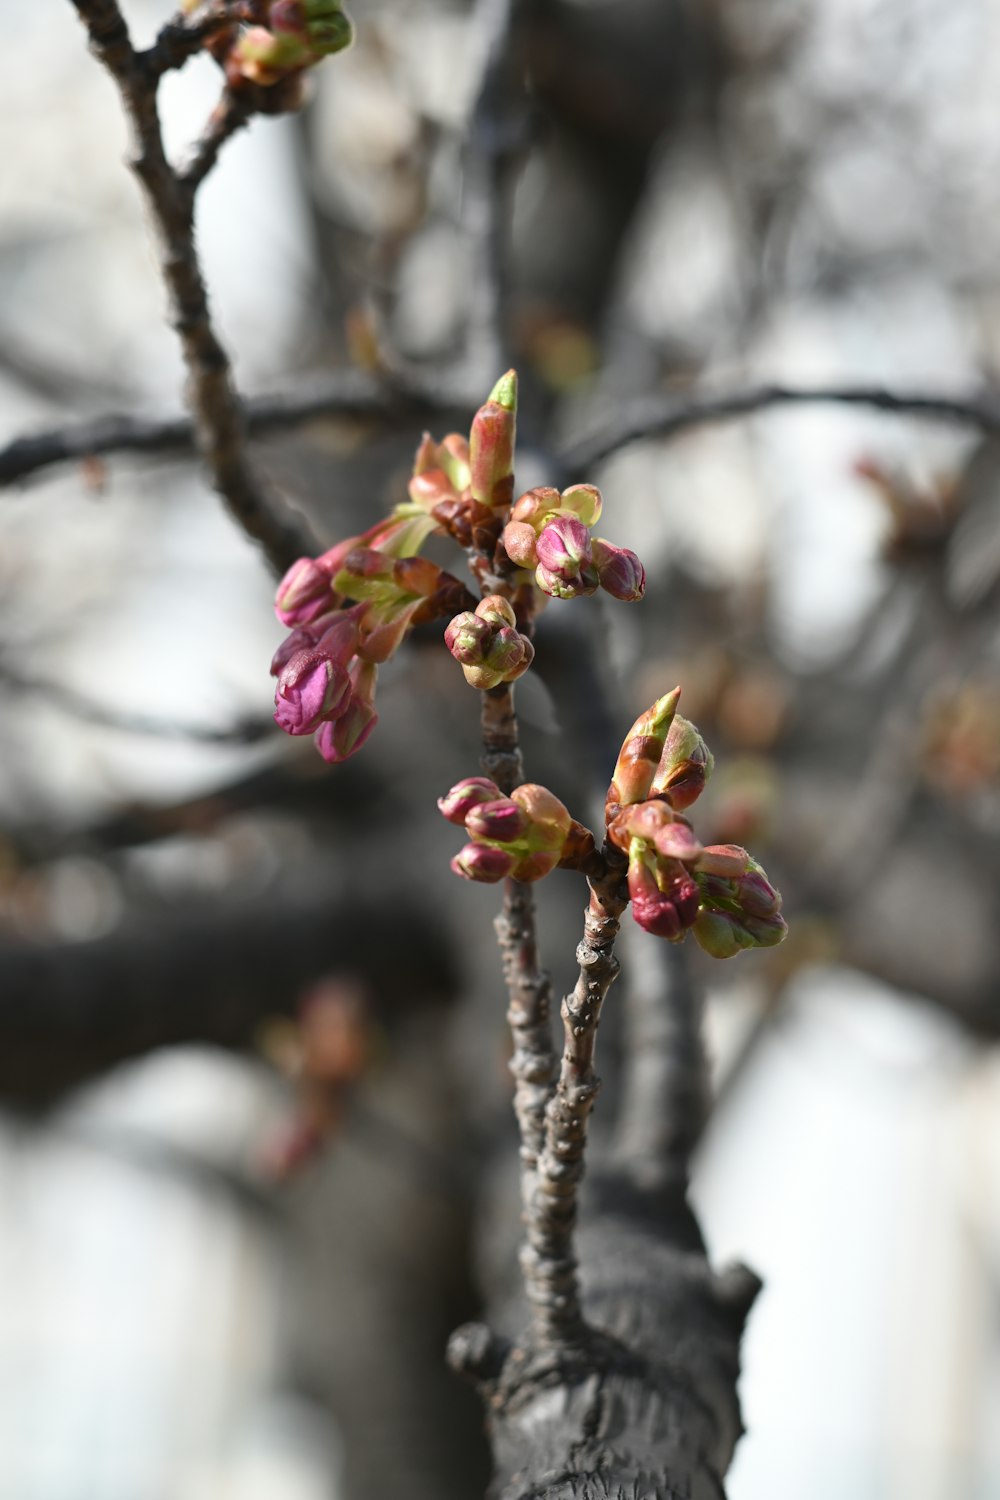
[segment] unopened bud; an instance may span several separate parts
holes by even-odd
[[[512,627],[506,626],[496,632],[488,644],[484,664],[501,674],[502,681],[514,681],[528,669],[534,657],[534,649],[530,640]]]
[[[714,759],[696,727],[681,715],[676,715],[668,731],[658,767],[651,786],[651,794],[666,796],[674,808],[681,811],[692,805],[701,793],[714,766]]]
[[[637,719],[625,737],[615,768],[606,803],[606,818],[609,823],[622,807],[647,801],[680,695],[679,687],[658,700]]]
[[[532,847],[536,849],[553,849],[561,851],[562,846],[571,829],[573,819],[564,804],[542,784],[522,784],[511,793],[511,798],[525,813],[531,826],[527,836]]]
[[[312,650],[304,650],[295,654],[284,667],[279,678],[275,698],[275,721],[286,733],[297,736],[312,733],[323,721],[332,717],[345,706],[351,690],[351,684],[346,670],[327,656]]]
[[[520,806],[509,798],[481,802],[470,810],[465,821],[465,827],[473,837],[504,843],[511,843],[521,837],[528,827],[528,820]]]
[[[282,623],[291,628],[303,625],[319,617],[333,605],[331,574],[322,564],[321,560],[303,557],[294,562],[279,583],[275,601],[275,613]]]
[[[614,597],[625,602],[636,602],[642,598],[645,591],[646,579],[644,567],[635,553],[625,548],[619,548],[601,538],[593,538],[592,543],[592,554],[601,587]]]
[[[342,763],[360,750],[375,727],[378,717],[374,707],[374,694],[378,668],[369,662],[357,661],[350,675],[351,694],[344,709],[334,721],[323,723],[315,735],[315,743],[322,757],[329,763]]]
[[[513,506],[510,519],[515,523],[529,525],[536,535],[547,518],[559,510],[563,500],[558,490],[551,487],[537,487],[522,494]]]
[[[476,616],[487,622],[491,626],[496,628],[511,627],[516,626],[516,617],[513,607],[509,601],[500,595],[488,595],[480,601],[475,610]]]
[[[501,791],[493,781],[484,777],[471,777],[464,779],[451,788],[448,793],[437,801],[438,808],[446,819],[457,826],[464,827],[468,815],[474,808],[486,803],[504,799]]]
[[[598,585],[598,576],[591,557],[589,532],[584,524],[573,516],[557,515],[545,524],[537,537],[536,550],[538,561],[535,578],[542,591],[554,597],[572,598],[595,592]]]
[[[464,665],[477,664],[483,662],[486,645],[492,635],[492,629],[488,623],[471,611],[466,611],[454,617],[445,630],[445,642],[449,651],[455,659]]]
[[[510,505],[513,495],[513,463],[516,425],[517,381],[516,373],[512,369],[497,382],[487,401],[476,414],[471,427],[469,451],[470,475],[469,483],[473,499],[486,506],[503,507]]]
[[[511,874],[517,862],[515,856],[508,851],[495,846],[472,842],[466,845],[451,861],[451,869],[457,874],[469,880],[484,883],[496,883]]]
[[[536,547],[537,538],[534,529],[526,523],[511,521],[504,529],[501,539],[505,551],[512,562],[521,567],[535,569],[538,561]]]

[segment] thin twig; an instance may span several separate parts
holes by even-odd
[[[842,404],[866,407],[902,416],[925,417],[972,426],[989,433],[1000,432],[1000,402],[995,395],[953,395],[923,391],[896,391],[874,386],[843,385],[808,389],[771,384],[716,394],[650,397],[631,403],[562,448],[558,459],[570,474],[584,471],[632,442],[656,438],[664,439],[701,424],[732,420],[773,406],[795,404]]]
[[[534,1319],[534,1332],[538,1342],[572,1346],[580,1342],[586,1330],[581,1304],[574,1240],[580,1182],[583,1176],[588,1120],[601,1084],[593,1065],[602,1003],[620,968],[613,951],[621,917],[628,903],[624,857],[612,845],[604,845],[605,875],[589,880],[590,898],[585,914],[584,937],[576,952],[580,974],[574,990],[564,998],[561,1009],[564,1026],[564,1047],[557,1086],[547,1105],[545,1145],[540,1157],[527,1222],[527,1242],[522,1251],[521,1262]]]
[[[65,684],[32,677],[21,673],[4,663],[0,663],[0,686],[5,694],[15,693],[37,696],[80,721],[135,735],[208,744],[248,746],[273,737],[273,720],[247,719],[225,728],[167,719],[105,706]]]
[[[203,48],[206,39],[226,24],[249,18],[249,9],[244,0],[217,0],[205,9],[196,21],[179,12],[161,28],[152,46],[138,55],[151,76],[159,76],[170,70],[180,68]]]
[[[226,142],[241,129],[247,125],[253,113],[253,109],[247,98],[238,96],[226,87],[210,117],[203,133],[195,146],[188,164],[179,174],[180,180],[190,192],[195,192],[216,164],[220,153]]]
[[[131,166],[140,182],[158,236],[161,269],[168,292],[172,321],[180,339],[189,375],[188,398],[194,416],[199,450],[210,471],[215,486],[237,524],[260,545],[275,571],[284,571],[296,558],[319,549],[305,521],[290,510],[254,470],[247,453],[244,414],[233,384],[228,357],[212,326],[204,282],[194,243],[194,190],[181,180],[165,154],[157,103],[158,76],[146,66],[133,46],[117,0],[71,0],[89,32],[91,48],[117,84],[132,137]]]
[[[0,488],[12,485],[46,468],[91,457],[130,452],[161,454],[192,452],[195,445],[195,425],[190,417],[179,415],[161,418],[122,414],[109,414],[19,437],[0,450]],[[397,421],[409,415],[418,416],[437,406],[433,393],[404,394],[359,370],[335,370],[310,377],[279,393],[252,398],[243,402],[247,434],[255,437],[291,428],[320,417],[358,418],[383,423]]]

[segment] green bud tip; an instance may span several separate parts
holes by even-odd
[[[656,701],[652,709],[650,723],[647,733],[654,736],[661,736],[672,722],[677,706],[681,692],[680,685],[673,690]]]
[[[516,371],[511,369],[497,381],[488,398],[489,402],[497,404],[507,411],[512,413],[516,412],[517,406],[518,380]]]

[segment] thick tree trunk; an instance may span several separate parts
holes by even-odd
[[[709,1266],[700,1232],[680,1188],[643,1191],[606,1170],[594,1174],[579,1238],[585,1311],[593,1331],[580,1349],[510,1345],[477,1323],[457,1330],[449,1350],[452,1364],[475,1381],[485,1404],[495,1467],[491,1497],[505,1500],[717,1500],[742,1426],[737,1390],[741,1333],[761,1282],[742,1265],[717,1273]]]

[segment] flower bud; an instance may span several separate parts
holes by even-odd
[[[595,485],[577,484],[563,491],[559,499],[557,508],[569,511],[576,515],[585,526],[592,528],[600,518],[603,506],[602,495]]]
[[[511,370],[497,382],[489,398],[476,414],[471,427],[469,450],[470,476],[469,485],[473,499],[486,506],[503,507],[510,505],[513,495],[513,463],[516,425],[517,381],[516,371]]]
[[[321,560],[303,557],[291,565],[278,586],[275,602],[275,612],[281,623],[292,628],[308,623],[330,609],[334,603],[330,571],[323,566]]]
[[[610,824],[620,808],[647,801],[680,694],[679,687],[658,700],[637,719],[625,738],[615,768],[606,803],[606,821]]]
[[[484,660],[486,645],[493,633],[488,622],[469,610],[454,617],[445,630],[445,642],[449,651],[455,659],[464,665],[479,664]]]
[[[521,676],[529,667],[534,657],[534,649],[529,639],[521,635],[515,628],[505,626],[494,634],[488,645],[485,657],[485,664],[500,674],[503,681],[512,681]]]
[[[705,850],[695,874],[702,903],[695,929],[697,941],[712,956],[723,958],[752,947],[771,946],[781,942],[787,933],[787,925],[780,914],[781,896],[768,880],[763,868],[737,845],[709,847]],[[720,871],[726,865],[740,867],[736,873],[725,875]]]
[[[503,794],[493,781],[485,777],[472,777],[464,779],[452,787],[444,797],[438,799],[437,805],[443,816],[450,822],[461,827],[465,826],[467,816],[473,808],[492,801],[503,800]]]
[[[559,491],[551,487],[538,487],[524,493],[515,503],[511,512],[510,520],[515,523],[528,525],[536,535],[548,518],[560,509],[563,501]]]
[[[342,763],[360,750],[375,727],[378,717],[374,707],[374,694],[378,668],[369,662],[357,661],[350,674],[350,695],[344,709],[334,721],[323,723],[315,735],[315,743],[323,759],[332,764]]]
[[[536,582],[543,591],[555,597],[571,598],[594,592],[598,585],[598,576],[591,556],[589,532],[584,524],[573,516],[558,514],[544,524],[537,538],[536,549],[538,564],[536,571]]]
[[[475,609],[476,616],[485,621],[491,626],[496,628],[511,627],[516,626],[516,617],[513,607],[508,600],[499,595],[489,595],[482,599]]]
[[[669,728],[651,788],[652,795],[666,796],[675,809],[682,811],[691,805],[701,793],[714,766],[714,759],[696,727],[683,717],[676,714]]]
[[[532,527],[525,523],[512,521],[505,527],[501,537],[502,544],[510,560],[521,567],[534,569],[537,565],[536,534]]]
[[[520,806],[508,797],[482,802],[472,807],[468,813],[465,822],[466,829],[474,838],[506,843],[511,843],[520,838],[528,828],[528,820]]]
[[[593,558],[600,582],[600,586],[614,597],[625,602],[635,602],[641,599],[645,591],[646,577],[644,568],[636,554],[628,549],[616,547],[600,538],[594,538],[591,545]]]
[[[643,849],[641,841],[636,840],[629,853],[628,886],[635,920],[648,932],[678,942],[697,918],[701,894],[697,885],[682,865],[672,860],[662,860]]]
[[[485,883],[496,883],[511,874],[517,862],[513,854],[494,845],[487,845],[473,842],[466,845],[451,861],[451,868],[456,874],[473,881]]]
[[[537,784],[522,784],[511,793],[511,798],[524,812],[530,824],[527,836],[532,849],[553,849],[560,850],[571,829],[573,819],[562,802],[544,786]]]
[[[346,705],[351,689],[350,679],[344,667],[316,650],[303,650],[296,653],[284,666],[278,680],[275,701],[275,722],[289,735],[303,735],[311,733],[325,720],[334,716]]]

